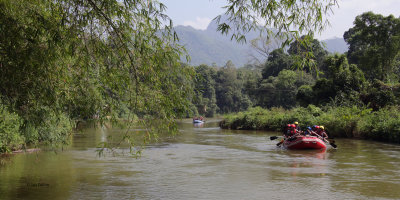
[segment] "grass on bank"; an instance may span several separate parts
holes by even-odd
[[[351,107],[327,107],[321,108],[311,105],[305,108],[299,107],[290,110],[286,110],[282,108],[278,108],[264,109],[259,107],[251,108],[246,111],[233,114],[225,115],[224,119],[220,124],[221,128],[232,129],[258,130],[281,131],[284,125],[298,121],[303,130],[308,126],[317,125],[323,125],[330,136],[335,137],[362,138],[389,142],[400,143],[400,107],[387,107],[375,112],[370,109],[355,106]]]

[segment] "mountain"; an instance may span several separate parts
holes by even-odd
[[[229,59],[238,67],[242,66],[247,63],[250,59],[249,53],[251,50],[249,44],[238,43],[235,41],[231,41],[229,36],[222,35],[214,29],[209,26],[206,30],[197,30],[189,26],[178,26],[174,28],[178,35],[180,40],[180,44],[185,46],[191,58],[190,64],[194,65],[205,64],[211,65],[214,63],[218,66],[223,66]],[[251,38],[247,38],[248,40]]]
[[[250,41],[258,37],[259,33],[254,31],[246,34],[247,43],[239,43],[231,39],[230,36],[224,35],[217,31],[217,26],[213,20],[208,26],[206,30],[199,30],[195,29],[190,26],[176,26],[175,30],[180,40],[178,43],[185,46],[191,58],[190,65],[197,65],[204,64],[211,65],[215,64],[218,66],[224,66],[227,61],[231,60],[236,67],[240,67],[257,59],[260,60],[265,60],[265,58],[256,52],[250,45]],[[337,52],[342,53],[347,51],[347,46],[342,37],[332,39],[324,40],[326,47],[329,52]]]
[[[325,45],[326,48],[329,52],[334,53],[343,53],[347,51],[348,50],[348,46],[344,40],[345,39],[341,38],[335,37],[336,38],[327,39],[322,41],[322,44]]]

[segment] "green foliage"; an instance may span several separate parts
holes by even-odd
[[[310,102],[307,103],[313,103],[317,105],[323,104],[328,102],[333,98],[335,97],[337,93],[336,92],[333,88],[333,85],[332,80],[329,80],[325,78],[322,78],[316,81],[315,85],[312,86],[313,93],[312,97],[315,98]]]
[[[13,1],[1,0],[0,5],[0,96],[1,101],[0,144],[1,151],[8,151],[26,144],[66,144],[75,120],[127,118],[130,122],[149,128],[145,138],[156,138],[158,133],[178,131],[173,119],[199,114],[211,117],[218,113],[242,112],[252,106],[293,108],[292,110],[251,108],[249,112],[240,113],[240,118],[228,117],[227,127],[278,130],[283,124],[302,119],[304,124],[325,123],[336,135],[347,136],[358,134],[364,136],[375,137],[359,130],[369,130],[368,126],[358,127],[359,122],[371,111],[363,107],[359,108],[360,94],[364,103],[376,110],[398,103],[400,88],[393,79],[390,84],[377,81],[367,84],[364,75],[365,71],[370,81],[376,73],[381,80],[399,78],[389,73],[399,70],[400,27],[399,19],[366,13],[356,18],[355,26],[345,33],[346,41],[350,44],[349,59],[360,67],[349,63],[344,55],[336,55],[328,57],[318,41],[312,38],[312,31],[324,28],[324,15],[338,3],[334,0],[290,1],[249,1],[229,0],[227,7],[228,22],[219,24],[219,28],[224,34],[234,25],[233,39],[244,40],[244,34],[259,28],[256,20],[263,19],[266,27],[271,26],[277,29],[276,35],[283,36],[284,46],[291,43],[287,54],[282,48],[271,52],[263,70],[248,68],[237,69],[230,60],[221,68],[203,65],[193,68],[179,63],[184,51],[183,47],[177,44],[177,35],[172,29],[172,23],[164,25],[169,18],[163,14],[166,6],[156,1],[107,0],[103,1],[56,0],[52,1],[30,0]],[[291,71],[296,66],[302,69],[304,65],[321,67],[325,77],[318,80],[306,71]],[[389,110],[384,110],[376,116],[389,116]],[[317,105],[329,105],[321,111],[310,103]],[[124,139],[133,144],[132,137],[125,134]],[[394,126],[391,121],[389,130],[397,130]],[[373,134],[385,131],[381,127]],[[113,144],[104,144],[104,147],[111,148]],[[298,103],[307,108],[297,108]],[[299,37],[304,31],[305,37]]]
[[[15,113],[10,113],[5,105],[3,105],[0,100],[0,153],[9,152],[16,149],[20,147],[20,146],[24,141],[24,137],[20,135],[20,129],[22,122],[21,118]]]
[[[285,69],[289,70],[292,66],[294,61],[290,57],[288,54],[283,51],[284,50],[280,48],[272,51],[268,56],[268,58],[264,65],[264,67],[262,71],[262,75],[263,79],[266,79],[271,76],[277,76],[281,71]]]
[[[277,104],[279,105],[283,105],[283,107],[288,107],[292,106],[296,104],[295,99],[295,98],[297,91],[295,84],[297,76],[296,72],[289,70],[283,70],[278,74],[275,86],[278,92],[276,97],[277,99]]]
[[[29,138],[27,133],[25,136],[27,141],[31,141],[34,142],[34,139],[37,139],[37,141],[42,141],[47,144],[53,147],[56,147],[61,144],[62,145],[69,143],[69,136],[71,135],[72,125],[70,120],[68,116],[64,114],[58,114],[48,108],[44,108],[42,112],[47,112],[47,114],[43,116],[42,122],[38,125],[35,125],[38,138],[33,138],[31,137],[36,135],[32,134]]]
[[[350,62],[358,65],[365,73],[368,79],[378,78],[379,80],[386,81],[388,77],[388,75],[392,73],[394,69],[396,60],[399,55],[400,49],[400,18],[397,18],[392,15],[385,17],[379,14],[375,14],[372,12],[367,12],[357,16],[354,22],[354,26],[344,33],[344,40],[350,45],[348,55]]]
[[[258,107],[234,114],[227,115],[220,125],[224,128],[241,129],[254,129],[280,131],[285,124],[300,121],[302,126],[323,125],[331,136],[350,137],[356,137],[400,143],[399,108],[400,87],[398,81],[400,42],[400,19],[392,16],[385,17],[368,12],[357,17],[354,23],[355,26],[345,33],[344,37],[350,48],[347,55],[332,55],[326,58],[326,52],[317,41],[312,39],[312,33],[300,38],[294,36],[295,41],[291,44],[287,55],[282,49],[271,52],[262,72],[263,76],[254,92],[251,96],[256,98],[256,105],[269,108],[265,109]],[[229,21],[235,25],[244,25],[250,30],[254,27],[248,23],[256,19],[251,11],[270,6],[271,2],[257,1],[230,1],[230,6],[227,13],[231,14]],[[296,79],[296,73],[287,69],[296,66],[301,69],[306,65],[311,66],[315,64],[322,72],[322,76],[314,83],[312,77],[301,80]],[[231,27],[225,23],[220,25],[220,30],[225,33]],[[278,3],[272,1],[279,9],[287,1],[282,1]],[[233,37],[239,40],[244,39],[236,31]],[[274,15],[267,12],[263,17],[267,16],[274,19]],[[290,16],[291,12],[287,12],[281,17]],[[274,107],[293,108],[288,110]],[[298,1],[290,1],[296,5]],[[294,107],[299,104],[304,107]],[[313,105],[324,106],[320,108]],[[283,95],[281,91],[286,91]]]
[[[359,133],[363,135],[368,138],[380,141],[389,141],[397,143],[400,143],[400,111],[399,107],[390,107],[390,106],[368,115],[360,121],[358,129]]]
[[[259,107],[249,108],[249,110],[245,112],[240,112],[235,114],[225,115],[223,121],[221,121],[220,125],[222,128],[237,129],[247,129],[247,130],[251,129],[260,130],[260,129],[273,130],[280,129],[282,122],[287,121],[285,114],[283,109],[266,110]]]
[[[302,121],[302,124],[306,124],[310,125],[315,121],[315,117],[319,115],[318,111],[315,107],[303,108],[295,108],[292,110],[286,110],[282,108],[263,109],[260,107],[255,107],[248,110],[244,112],[240,112],[236,114],[225,115],[223,120],[220,124],[221,128],[238,129],[245,129],[264,130],[281,131],[284,126],[289,123],[293,123],[295,121]]]
[[[297,105],[296,99],[296,95],[299,87],[303,85],[309,85],[314,83],[314,78],[310,74],[297,71],[287,70],[283,70],[275,77],[271,76],[267,79],[262,80],[259,85],[256,91],[257,93],[257,105],[264,107],[277,107],[281,106],[287,108],[293,107]]]
[[[288,51],[289,55],[296,58],[292,59],[298,61],[293,64],[298,68],[303,69],[307,72],[319,72],[318,70],[326,71],[325,69],[321,68],[324,60],[328,53],[322,46],[320,42],[316,39],[315,39],[310,35],[304,35],[298,40],[296,40],[290,44]],[[304,59],[309,62],[303,63]],[[305,69],[304,65],[309,65]]]
[[[296,97],[296,99],[298,102],[300,106],[306,107],[309,103],[314,101],[314,97],[313,90],[312,86],[308,85],[303,85],[299,87]]]
[[[240,112],[238,111],[246,110],[252,104],[251,101],[246,93],[244,93],[243,88],[244,82],[241,78],[235,66],[229,60],[226,65],[218,70],[216,77],[216,101],[221,113]]]
[[[364,135],[360,135],[357,131],[359,121],[371,113],[371,109],[365,108],[361,108],[354,106],[350,107],[326,107],[318,118],[315,124],[323,125],[332,136],[349,137],[364,137]]]
[[[349,65],[345,55],[340,55],[336,54],[336,55],[328,57],[324,63],[327,67],[328,71],[326,76],[333,81],[335,91],[341,90],[345,92],[351,91],[355,91],[359,92],[363,89],[363,85],[365,82],[364,74],[356,65],[352,64]]]
[[[352,64],[348,64],[347,59],[344,55],[337,55],[330,56],[325,60],[324,65],[327,70],[326,74],[326,78],[322,78],[317,81],[313,87],[312,85],[313,94],[311,95],[314,99],[307,103],[312,103],[318,105],[325,104],[335,100],[338,102],[350,102],[350,104],[354,104],[356,102],[360,102],[359,98],[360,94],[363,90],[366,83],[363,73],[357,66]],[[307,104],[306,103],[307,98],[303,98],[300,96],[304,94],[299,94],[299,100],[303,101],[303,104]]]
[[[26,142],[33,143],[44,141],[51,143],[65,143],[71,129],[69,120],[89,119],[94,117],[103,120],[110,115],[114,120],[120,116],[132,118],[136,116],[148,120],[147,124],[151,126],[154,118],[170,127],[175,117],[183,117],[189,108],[192,91],[191,77],[193,73],[192,68],[180,65],[178,61],[182,54],[183,48],[176,44],[177,36],[172,30],[172,23],[167,26],[162,25],[169,19],[163,14],[166,6],[155,1],[125,1],[109,0],[100,2],[96,1],[59,0],[53,1],[26,0],[18,1],[5,0],[0,2],[0,81],[0,97],[5,105],[22,119],[21,135],[25,135]],[[157,125],[162,131],[176,131],[176,129]]]
[[[60,115],[48,108],[43,108],[41,111],[42,122],[38,124],[33,124],[38,120],[24,121],[20,116],[15,113],[11,113],[7,111],[7,107],[1,104],[0,105],[0,153],[7,152],[25,147],[26,144],[37,144],[40,142],[49,145],[54,148],[61,144],[68,144],[72,128],[72,124],[68,116],[62,114]]]
[[[218,108],[216,103],[215,78],[217,73],[216,69],[209,67],[206,65],[201,65],[195,68],[196,74],[196,78],[194,82],[194,88],[196,93],[195,98],[193,102],[196,106],[199,114],[208,117],[212,117],[215,115]]]
[[[333,0],[326,0],[322,1],[312,0],[311,1],[299,0],[295,1],[291,0],[274,1],[264,0],[254,1],[248,0],[229,0],[226,9],[225,15],[228,15],[228,22],[222,22],[218,28],[222,33],[227,33],[232,30],[232,38],[241,41],[245,40],[244,34],[252,30],[264,29],[268,29],[272,28],[277,30],[276,35],[286,39],[286,43],[290,43],[291,38],[298,38],[299,33],[308,33],[316,31],[321,31],[325,27],[327,22],[323,15],[325,15],[332,12],[331,8],[337,5],[337,1]],[[218,16],[217,18],[218,22],[222,16]],[[262,24],[260,27],[260,19]],[[270,34],[273,34],[271,30]]]
[[[375,110],[378,110],[387,106],[396,105],[400,104],[399,103],[400,93],[400,84],[386,84],[379,80],[376,79],[369,83],[367,88],[361,95],[361,99],[363,103]]]
[[[298,107],[290,110],[286,110],[281,108],[263,109],[259,107],[251,108],[247,111],[234,114],[226,115],[220,125],[222,128],[235,129],[244,129],[281,131],[284,125],[298,121],[303,128],[314,125],[323,125],[330,136],[353,137],[400,143],[400,109],[397,107],[388,107],[375,112],[368,108],[364,107],[327,107],[321,108],[311,105],[306,108]]]
[[[215,18],[219,24],[218,29],[222,34],[231,34],[231,38],[239,42],[246,42],[246,33],[256,30],[267,32],[268,37],[278,38],[283,41],[281,47],[285,47],[294,40],[298,41],[305,47],[311,45],[311,39],[302,40],[299,36],[303,34],[312,36],[314,32],[321,32],[329,23],[324,16],[329,15],[332,11],[332,7],[337,6],[337,0],[325,0],[321,1],[315,0],[284,0],[278,1],[260,0],[256,1],[252,0],[229,0],[227,5],[225,14],[229,18],[225,21],[221,22],[221,15]],[[306,57],[295,56],[298,69],[304,69],[307,65],[311,71],[315,65],[315,57],[311,50]]]

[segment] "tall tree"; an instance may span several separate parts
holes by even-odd
[[[358,65],[366,74],[367,78],[372,79],[377,78],[386,82],[389,74],[392,73],[396,63],[396,59],[399,55],[400,51],[400,18],[397,18],[392,15],[385,17],[379,14],[375,14],[372,12],[367,12],[357,16],[354,22],[354,26],[344,33],[344,40],[350,45],[348,53],[349,61]]]
[[[349,64],[345,55],[337,55],[329,56],[326,60],[324,65],[328,66],[327,78],[323,78],[318,80],[313,87],[314,99],[314,104],[319,104],[326,103],[336,98],[341,101],[350,102],[359,102],[359,97],[360,93],[364,88],[365,81],[364,74],[355,64]]]
[[[210,67],[206,65],[201,65],[195,68],[196,74],[196,78],[194,83],[194,87],[196,95],[194,102],[197,108],[199,114],[203,115],[207,117],[212,117],[215,115],[218,108],[216,102],[215,80],[217,72],[215,69]]]
[[[305,69],[306,71],[310,72],[313,67],[316,67],[315,70],[321,70],[322,65],[324,60],[328,54],[328,51],[323,48],[320,42],[316,39],[309,35],[305,35],[300,38],[300,39],[295,41],[291,43],[288,50],[288,54],[292,56],[299,57],[309,58],[311,63],[313,63],[313,66]],[[294,63],[294,65],[302,65],[299,63]],[[306,42],[306,40],[310,40],[310,42]],[[300,59],[293,59],[296,60],[302,60]]]
[[[267,79],[270,76],[277,76],[282,70],[291,68],[294,62],[292,58],[286,53],[284,51],[281,47],[272,51],[269,55],[267,60],[264,65],[264,67],[262,71],[262,75],[263,79]]]
[[[225,66],[219,69],[217,73],[216,84],[216,92],[217,104],[219,108],[221,113],[238,112],[246,109],[252,104],[247,94],[243,93],[242,89],[244,82],[238,79],[238,72],[236,68],[231,61],[228,61]]]
[[[296,95],[299,88],[304,85],[310,85],[314,84],[314,78],[310,74],[299,71],[296,71],[284,69],[276,76],[270,76],[266,79],[260,80],[259,86],[256,90],[256,105],[264,107],[282,107],[289,108],[297,105]]]

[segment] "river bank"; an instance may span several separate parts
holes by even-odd
[[[280,131],[284,125],[298,121],[304,130],[307,126],[318,125],[323,125],[330,137],[361,138],[387,142],[400,143],[400,111],[399,107],[388,107],[375,112],[370,109],[355,107],[329,107],[321,108],[311,105],[306,108],[300,107],[289,110],[286,110],[281,108],[263,109],[259,107],[251,108],[247,111],[226,115],[220,125],[221,128],[228,129],[255,130]]]

